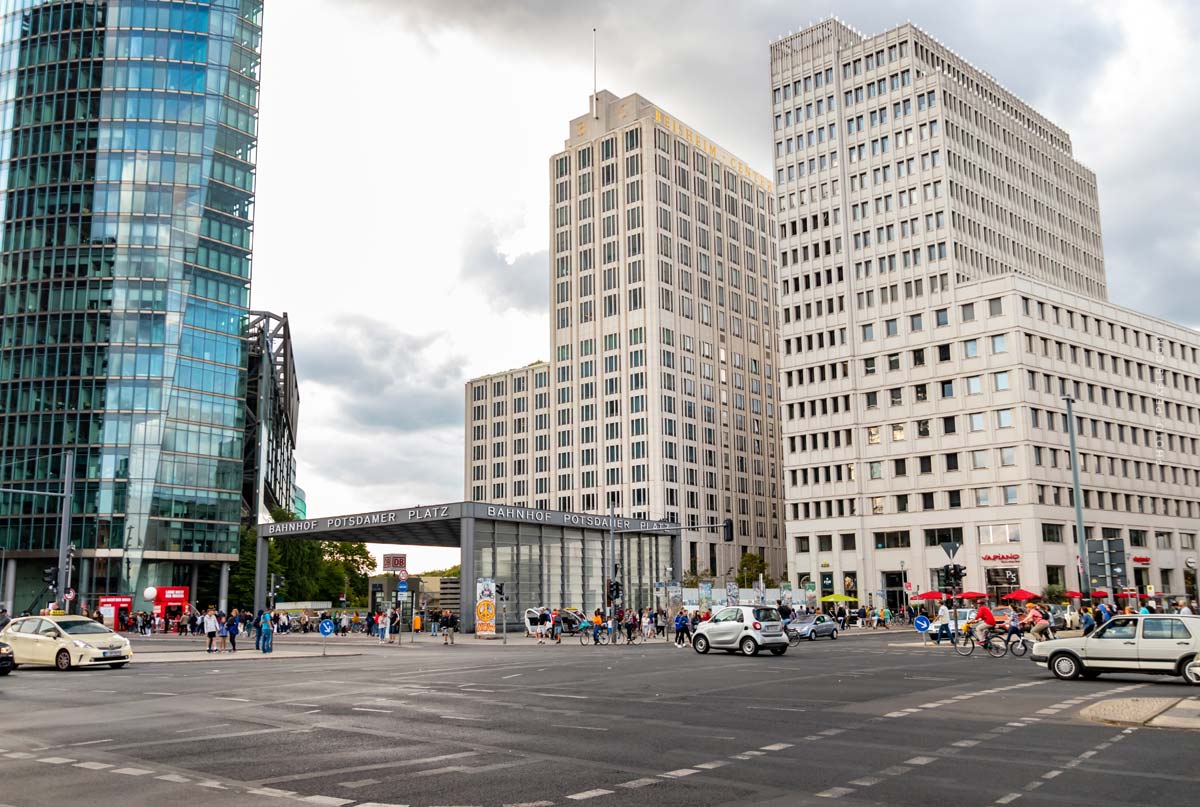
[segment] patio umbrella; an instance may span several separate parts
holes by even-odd
[[[856,598],[841,594],[831,594],[824,597],[820,598],[819,602],[857,602]]]
[[[935,591],[926,591],[915,596],[915,599],[924,600],[939,600],[943,599],[943,595],[939,592]]]
[[[1109,594],[1106,590],[1099,590],[1097,591],[1093,591],[1091,596],[1094,599],[1108,598]]]
[[[1040,596],[1025,589],[1018,589],[1003,597],[1002,599],[1009,600],[1029,600],[1036,599]]]
[[[972,591],[962,592],[956,596],[961,599],[972,600],[982,599],[987,597],[986,593]]]
[[[1077,591],[1066,591],[1065,596],[1071,599],[1081,599],[1083,595]]]
[[[1122,591],[1123,592],[1118,592],[1115,596],[1119,598],[1138,598],[1138,594],[1136,592],[1132,592]]]

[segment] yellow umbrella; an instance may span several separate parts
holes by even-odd
[[[819,602],[852,602],[857,601],[855,597],[851,597],[843,594],[833,594],[820,598]]]

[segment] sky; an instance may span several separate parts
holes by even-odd
[[[1088,2],[796,2],[509,2],[490,0],[268,0],[265,11],[252,306],[289,314],[301,386],[297,484],[305,489],[310,517],[463,500],[463,384],[468,378],[548,358],[548,159],[564,145],[569,119],[587,113],[592,84],[592,28],[598,28],[598,85],[621,96],[637,91],[769,176],[771,167],[769,43],[832,13],[868,36],[909,20],[989,74],[1071,134],[1075,156],[1097,174],[1110,301],[1194,327],[1200,324],[1200,165],[1192,146],[1200,124],[1200,83],[1193,80],[1194,43],[1200,36],[1200,3],[1159,0]],[[409,548],[409,569],[415,572],[457,563],[456,550]]]

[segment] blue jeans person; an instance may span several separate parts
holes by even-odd
[[[272,652],[273,646],[273,631],[263,631],[261,638],[261,649],[264,654],[268,654]]]
[[[594,643],[598,644],[601,629],[601,625],[595,624],[593,627],[593,639]]]
[[[940,645],[941,640],[944,634],[946,639],[952,641],[953,637],[949,623],[943,623],[938,626],[937,632],[934,638],[935,642]]]
[[[261,649],[262,636],[263,632],[261,627],[256,627],[255,633],[256,637],[255,647],[256,651]]]

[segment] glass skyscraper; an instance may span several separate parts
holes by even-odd
[[[75,584],[85,602],[102,593],[135,592],[139,601],[146,586],[194,585],[201,564],[237,561],[246,378],[244,331],[249,307],[262,0],[0,0],[0,488],[56,489],[66,449],[75,449],[75,492],[71,536],[78,551]],[[10,492],[0,495],[0,545],[6,558],[3,598],[20,610],[41,587],[41,569],[57,564],[59,501]]]

